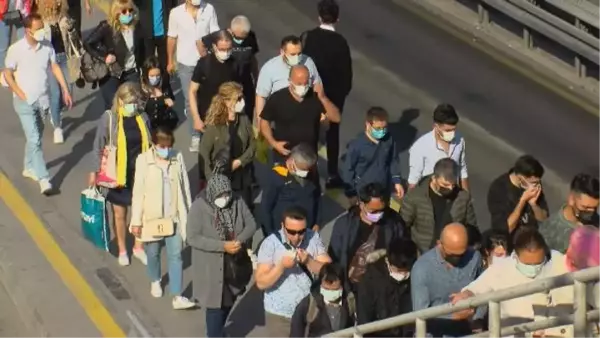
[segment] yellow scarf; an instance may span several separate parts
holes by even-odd
[[[127,142],[123,125],[123,121],[124,113],[120,107],[118,115],[117,134],[117,182],[118,186],[122,187],[126,186],[127,174]],[[135,118],[142,137],[142,153],[148,150],[149,146],[148,132],[144,121],[141,115],[138,114]]]

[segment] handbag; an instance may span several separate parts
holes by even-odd
[[[237,289],[241,290],[245,289],[251,278],[253,273],[253,266],[245,244],[242,243],[240,250],[234,254],[225,253],[224,258],[224,279],[225,283]],[[235,238],[235,234],[230,233],[229,236],[233,241]]]
[[[67,67],[69,78],[70,83],[73,83],[83,76],[81,71],[82,61],[81,63],[82,56],[79,50],[75,46],[70,35],[66,38],[68,39],[72,52],[72,54],[67,57]]]
[[[112,112],[108,110],[106,112],[109,116],[109,125],[108,129],[109,141],[105,146],[102,152],[101,164],[100,169],[96,177],[96,184],[99,186],[111,189],[118,187],[117,180],[117,149],[115,145],[113,145],[112,138]]]
[[[18,10],[13,10],[11,11],[7,11],[2,18],[2,20],[6,26],[10,27],[21,28],[23,27],[23,17],[22,13]]]
[[[165,237],[172,236],[175,232],[173,220],[169,218],[158,218],[160,219],[144,220],[142,230],[144,236],[159,237]]]
[[[110,229],[108,225],[108,220],[106,210],[105,197],[95,188],[91,187],[82,191],[80,201],[81,227],[83,236],[95,246],[108,252],[109,251],[110,233]]]

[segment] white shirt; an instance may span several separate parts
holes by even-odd
[[[48,94],[49,83],[48,78],[49,68],[51,64],[56,63],[56,55],[49,41],[43,41],[34,46],[29,45],[26,39],[22,38],[9,47],[5,61],[5,67],[13,70],[16,83],[26,95],[27,103],[31,105],[37,102],[43,109],[48,108],[49,103]],[[13,93],[14,98],[18,96]]]
[[[134,31],[131,29],[121,30],[121,33],[124,40],[128,50],[124,67],[124,70],[128,71],[136,68],[136,63],[134,49]]]
[[[200,56],[196,46],[196,42],[205,36],[219,30],[216,11],[210,3],[203,2],[196,14],[196,18],[193,18],[191,14],[187,12],[185,3],[176,7],[171,10],[169,17],[168,37],[177,38],[176,53],[176,58],[177,62],[187,66],[195,66]]]
[[[409,151],[409,169],[408,184],[416,184],[425,176],[432,174],[435,164],[441,159],[450,157],[461,167],[460,179],[465,179],[468,177],[467,166],[465,158],[465,140],[458,132],[450,143],[448,153],[439,145],[436,138],[433,129],[419,138],[411,147]]]
[[[335,31],[335,27],[333,25],[327,24],[321,24],[320,27],[322,29],[333,31]]]

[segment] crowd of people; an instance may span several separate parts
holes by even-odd
[[[230,311],[252,280],[264,294],[264,312],[270,336],[318,336],[346,328],[527,283],[535,280],[600,265],[598,224],[599,184],[597,173],[581,173],[573,178],[564,206],[550,213],[544,194],[544,167],[533,155],[523,155],[490,185],[487,202],[491,218],[491,229],[481,234],[470,191],[466,158],[466,141],[457,130],[460,118],[452,104],[439,104],[432,113],[432,130],[419,137],[409,150],[409,173],[405,180],[400,170],[399,151],[389,130],[387,109],[375,106],[366,111],[363,130],[349,142],[345,155],[340,159],[339,129],[346,99],[352,89],[352,61],[348,42],[336,29],[340,10],[335,0],[321,0],[317,7],[321,26],[281,38],[280,51],[260,67],[257,60],[258,42],[247,16],[235,16],[226,30],[219,27],[215,7],[203,0],[113,0],[107,18],[81,38],[81,6],[62,0],[18,0],[4,7],[0,29],[23,26],[20,37],[3,56],[3,82],[13,92],[13,104],[26,136],[23,176],[38,182],[42,194],[54,193],[42,150],[44,118],[49,115],[54,131],[54,143],[62,143],[61,114],[72,105],[73,84],[98,87],[105,107],[96,129],[87,186],[103,186],[112,209],[119,265],[130,265],[132,256],[147,266],[151,296],[163,296],[160,244],[164,242],[173,309],[188,309],[199,305],[206,310],[206,336],[222,338]],[[501,303],[502,326],[564,314],[564,304],[573,304],[573,290],[568,286],[545,294],[534,294]],[[351,207],[334,222],[330,243],[327,247],[320,236],[323,187],[317,166],[320,132],[326,131],[327,171],[324,189],[342,189]],[[427,331],[434,336],[462,336],[486,329],[487,308],[479,307],[428,321]],[[198,153],[200,193],[193,197],[183,151],[175,149],[174,128],[186,126],[192,139],[188,151]],[[182,248],[187,244],[192,250],[194,300],[182,295]],[[270,168],[264,180],[256,181],[254,158],[266,155]],[[374,333],[378,336],[413,336],[414,328],[408,325]],[[572,327],[566,326],[533,333],[537,336],[573,336]],[[260,226],[264,238],[253,253],[252,238]],[[177,99],[170,84],[178,80],[183,96]],[[259,187],[263,192],[259,208],[254,211],[254,198]],[[399,213],[390,209],[390,199],[402,201]],[[183,115],[176,111],[175,99],[184,101]],[[126,247],[129,233],[136,238],[132,249]],[[598,307],[597,286],[589,304]]]

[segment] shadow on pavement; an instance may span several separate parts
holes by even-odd
[[[229,323],[225,329],[230,337],[245,337],[256,327],[265,325],[263,298],[263,292],[257,288],[253,279],[248,290],[240,299],[233,309],[229,317]],[[249,314],[253,314],[250,317]],[[252,318],[252,320],[247,319]]]
[[[402,111],[400,118],[395,122],[390,122],[388,128],[389,131],[396,142],[398,152],[403,153],[409,149],[417,137],[418,131],[416,127],[411,124],[420,116],[420,110],[415,108],[409,108]]]

